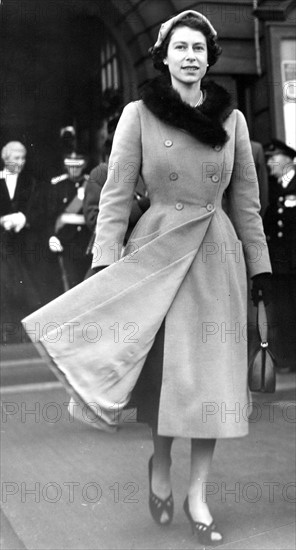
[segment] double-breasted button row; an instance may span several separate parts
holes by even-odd
[[[179,211],[183,209],[184,208],[184,204],[181,202],[177,202],[175,205],[175,209]],[[206,205],[206,209],[210,212],[213,211],[214,207],[214,205],[210,203]]]
[[[176,172],[172,172],[171,174],[170,172],[169,179],[172,181],[176,181],[178,178],[178,174]]]
[[[284,226],[284,222],[280,217],[284,212],[284,208],[283,206],[284,200],[284,196],[279,196],[278,199],[278,204],[277,213],[279,216],[279,218],[277,221],[277,230],[278,228],[277,236],[279,239],[283,238],[284,235],[283,230]]]
[[[173,141],[168,139],[164,141],[164,145],[167,147],[171,147],[173,145]]]

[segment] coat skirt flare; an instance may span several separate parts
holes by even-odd
[[[53,367],[83,405],[93,412],[98,428],[115,432],[158,333],[164,327],[161,380],[157,427],[159,435],[198,438],[241,437],[247,434],[250,402],[247,386],[247,287],[246,265],[250,276],[271,270],[266,242],[259,213],[258,185],[246,123],[241,111],[230,109],[228,93],[214,84],[205,89],[206,99],[200,111],[184,104],[179,95],[158,78],[150,84],[142,99],[126,105],[116,130],[109,163],[108,178],[102,192],[93,253],[93,267],[109,266],[22,321],[33,342],[40,342]],[[139,220],[125,248],[123,244],[136,185],[141,175],[152,204]],[[222,199],[227,192],[227,215],[222,208]],[[174,112],[179,114],[174,125]]]

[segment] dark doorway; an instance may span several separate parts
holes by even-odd
[[[74,125],[77,132],[78,147],[84,154],[91,154],[92,140],[103,116],[101,105],[102,93],[102,59],[101,52],[106,42],[106,28],[98,17],[88,15],[81,10],[81,3],[70,2],[47,2],[33,0],[28,2],[5,2],[2,6],[1,31],[2,68],[1,83],[1,145],[10,140],[21,140],[28,149],[28,162],[33,162],[34,171],[46,176],[55,175],[60,161],[59,136],[61,126]]]

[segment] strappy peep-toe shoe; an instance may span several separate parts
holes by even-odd
[[[170,494],[167,498],[163,500],[154,493],[152,489],[152,478],[153,458],[153,454],[149,460],[148,464],[149,486],[149,506],[150,512],[155,522],[162,526],[168,526],[171,522],[173,518],[174,508],[174,504],[172,492]],[[167,517],[164,521],[161,521],[162,516],[165,513]]]
[[[189,508],[189,501],[187,496],[186,498],[183,507],[185,513],[189,521],[192,530],[192,534],[196,535],[199,543],[205,546],[209,546],[213,547],[222,544],[223,540],[223,536],[218,530],[214,522],[212,522],[209,526],[201,522],[195,521],[192,517]],[[222,537],[217,541],[213,536],[214,532]]]

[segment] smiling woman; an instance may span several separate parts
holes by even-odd
[[[189,10],[176,15],[162,25],[155,45],[150,50],[155,66],[164,74],[147,84],[141,99],[126,106],[116,128],[109,164],[120,168],[116,177],[111,169],[101,195],[94,247],[93,267],[98,273],[25,321],[29,325],[44,327],[54,318],[60,325],[61,337],[58,341],[43,336],[40,340],[64,378],[71,386],[80,406],[97,404],[97,426],[114,431],[118,424],[118,417],[114,418],[114,402],[119,413],[128,402],[133,388],[139,421],[148,423],[152,429],[154,452],[148,463],[149,506],[152,517],[159,525],[167,525],[173,520],[174,506],[170,474],[173,437],[191,438],[191,467],[188,495],[184,503],[184,511],[200,544],[213,546],[222,542],[222,535],[215,525],[204,494],[216,439],[245,436],[249,432],[246,418],[231,415],[225,420],[219,413],[222,409],[235,410],[249,402],[247,383],[247,343],[245,339],[233,340],[233,327],[245,327],[247,320],[247,294],[246,263],[251,277],[260,277],[256,289],[266,301],[270,263],[260,215],[259,192],[246,122],[241,112],[232,108],[229,92],[214,83],[204,81],[208,68],[216,62],[221,51],[217,43],[217,33],[209,21],[199,12]],[[137,182],[140,175],[147,189],[151,204],[135,227],[126,247],[122,247]],[[122,328],[132,325],[139,330],[135,339],[112,342],[110,332],[115,323]],[[103,335],[97,342],[87,340],[82,328],[100,322]],[[229,216],[222,209],[222,199],[226,190],[229,197]],[[67,327],[72,324],[79,328],[69,343]],[[214,403],[216,413],[205,415],[207,405]],[[127,178],[125,168],[133,165],[133,175]],[[258,253],[250,257],[251,243]],[[247,179],[244,166],[251,167]]]
[[[167,66],[171,76],[172,85],[189,104],[194,107],[198,105],[202,97],[202,93],[200,89],[201,80],[206,73],[208,65],[207,61],[208,59],[206,38],[201,32],[184,26],[180,26],[174,31],[168,47],[167,54],[162,62]]]
[[[155,68],[163,72],[167,72],[163,64],[163,60],[166,56],[172,35],[174,38],[176,31],[180,26],[187,29],[191,29],[199,32],[202,36],[202,45],[206,41],[208,57],[208,67],[213,65],[217,62],[219,55],[223,52],[217,41],[217,34],[211,25],[209,25],[205,17],[200,18],[198,19],[187,12],[186,21],[184,21],[184,18],[179,18],[173,27],[168,27],[162,31],[162,39],[158,38],[158,39],[154,46],[149,49],[152,56],[153,63]]]
[[[174,26],[170,28],[163,26],[160,32],[162,39],[158,38],[157,42],[150,50],[155,68],[170,76],[173,87],[180,93],[184,101],[195,107],[200,106],[204,99],[204,94],[201,88],[201,80],[206,74],[210,66],[215,64],[222,51],[216,40],[216,32],[208,20],[204,17],[197,18],[189,11],[184,22],[184,17],[177,20]]]

